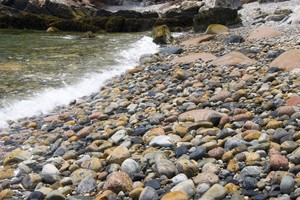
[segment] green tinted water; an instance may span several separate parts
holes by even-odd
[[[0,30],[0,108],[7,102],[17,99],[21,99],[34,93],[47,88],[59,88],[77,82],[87,74],[92,72],[96,73],[106,69],[115,64],[116,55],[127,48],[129,44],[139,40],[143,34],[108,34],[98,35],[93,39],[81,39],[80,33],[58,33],[52,34],[43,32],[16,30]]]

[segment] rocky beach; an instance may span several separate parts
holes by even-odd
[[[268,199],[279,200],[300,199],[300,43],[299,6],[299,1],[286,1],[260,4],[256,2],[245,4],[239,12],[243,25],[236,27],[228,27],[221,25],[212,25],[204,32],[189,32],[176,37],[174,44],[163,46],[159,53],[141,56],[139,66],[111,79],[95,94],[78,99],[65,106],[61,106],[44,115],[25,118],[9,122],[9,127],[0,131],[0,199],[55,200],[112,200],[116,199],[141,200],[220,200],[224,199],[239,200],[247,199],[258,200]]]

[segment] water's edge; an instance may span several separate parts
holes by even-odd
[[[15,120],[36,115],[45,114],[58,106],[66,105],[75,99],[92,94],[99,91],[100,87],[104,85],[107,80],[116,75],[119,75],[129,69],[138,65],[138,60],[140,56],[146,53],[155,53],[159,47],[152,42],[152,38],[145,36],[139,40],[129,45],[126,50],[122,50],[116,57],[116,64],[110,66],[101,72],[91,72],[85,75],[85,78],[74,84],[65,86],[61,88],[50,88],[37,92],[25,99],[12,101],[4,108],[0,109],[0,129],[8,127],[7,120]]]

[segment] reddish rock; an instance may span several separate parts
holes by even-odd
[[[202,60],[206,62],[216,59],[216,58],[213,54],[209,53],[192,53],[190,54],[189,54],[185,56],[179,57],[172,60],[172,63],[189,63],[193,62],[197,60]]]
[[[249,40],[258,39],[266,38],[277,37],[282,35],[282,32],[280,32],[269,27],[265,26],[262,26],[256,29],[251,32],[247,39]]]
[[[290,98],[286,101],[286,105],[289,106],[296,106],[300,104],[300,96],[295,96]]]
[[[277,107],[278,116],[286,115],[290,116],[296,112],[295,107],[293,106],[282,106],[278,108]]]
[[[216,59],[211,62],[212,65],[221,66],[238,65],[250,65],[255,63],[258,61],[249,58],[243,54],[239,52],[232,52],[227,54],[226,54]]]
[[[199,44],[199,43],[211,40],[214,38],[214,35],[210,34],[204,34],[206,35],[201,35],[201,36],[189,39],[184,41],[179,44],[182,45],[187,46],[192,45]]]
[[[97,194],[96,200],[112,200],[117,199],[117,194],[116,194],[110,190],[105,190],[107,191],[101,192],[98,196]]]
[[[290,71],[296,68],[300,68],[300,49],[292,49],[294,50],[290,50],[283,53],[279,56],[273,61],[270,63],[270,67],[278,67],[288,71]]]
[[[224,153],[224,149],[222,147],[219,147],[215,148],[211,150],[207,153],[209,157],[217,159],[221,159]]]
[[[288,166],[289,163],[287,158],[286,157],[279,154],[280,153],[275,151],[277,150],[273,150],[271,149],[269,153],[270,157],[269,163],[272,170],[288,170],[289,167]]]
[[[213,102],[222,101],[223,101],[227,98],[231,96],[231,92],[224,90],[222,91],[221,91],[216,94],[209,99],[209,101]]]
[[[127,174],[123,172],[119,171],[120,172],[115,172],[110,176],[109,177],[103,187],[104,190],[110,190],[116,193],[118,193],[121,191],[126,192],[130,192],[133,188],[133,183],[131,179],[128,174]]]

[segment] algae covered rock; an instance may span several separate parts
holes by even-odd
[[[166,43],[170,42],[172,43],[174,39],[173,38],[171,34],[170,29],[165,25],[160,25],[162,26],[158,26],[154,28],[152,32],[153,38],[153,42],[157,44],[168,44]]]
[[[220,24],[212,24],[208,26],[205,33],[208,34],[225,34],[229,33],[229,29],[225,26]]]
[[[53,33],[61,32],[62,31],[55,27],[49,27],[46,31],[46,32]]]

